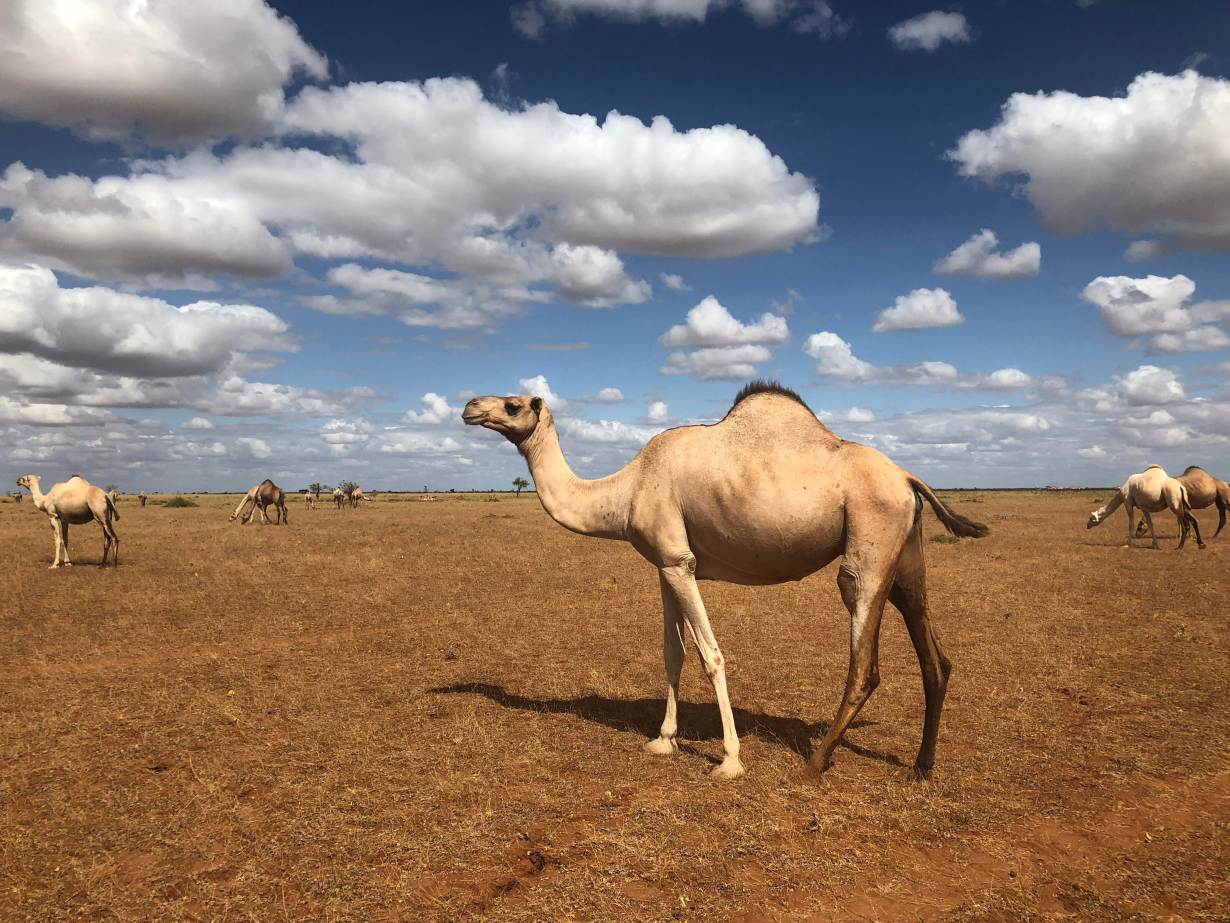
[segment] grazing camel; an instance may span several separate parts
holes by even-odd
[[[145,508],[148,498],[146,494],[143,490],[137,495],[137,499],[141,508]]]
[[[351,508],[358,508],[361,502],[367,499],[360,487],[356,486],[351,492],[349,497]]]
[[[1096,527],[1120,506],[1124,504],[1127,517],[1128,548],[1133,547],[1133,530],[1134,508],[1140,508],[1148,525],[1153,549],[1159,548],[1150,513],[1169,509],[1175,515],[1180,527],[1179,549],[1183,548],[1191,528],[1195,530],[1198,548],[1205,548],[1196,519],[1192,514],[1185,486],[1182,482],[1167,475],[1160,465],[1148,465],[1144,472],[1131,475],[1104,506],[1091,514],[1086,528]]]
[[[333,501],[334,499],[336,509],[342,509],[347,497],[346,493],[338,487],[333,490]]]
[[[229,520],[234,521],[250,505],[241,523],[245,525],[249,523],[258,509],[264,524],[271,524],[266,509],[273,506],[277,519],[274,524],[289,524],[284,492],[269,479],[265,479],[246,493]]]
[[[1219,525],[1213,536],[1215,539],[1225,525],[1230,506],[1230,484],[1214,478],[1203,469],[1197,466],[1189,466],[1176,480],[1182,484],[1186,490],[1188,505],[1193,510],[1204,509],[1215,504],[1219,514]],[[1147,524],[1143,514],[1134,536],[1140,538],[1145,535]]]
[[[305,507],[310,510],[314,510],[316,507],[316,499],[314,493],[309,490],[305,495]]]
[[[797,394],[774,383],[753,382],[740,391],[725,418],[715,425],[677,427],[655,436],[620,472],[592,481],[575,476],[564,457],[550,410],[539,396],[476,397],[463,408],[463,422],[494,430],[515,444],[526,460],[543,507],[562,526],[580,534],[627,541],[658,570],[664,615],[664,656],[667,683],[665,715],[657,738],[646,743],[648,753],[666,755],[677,751],[677,704],[684,653],[684,625],[688,626],[717,699],[723,730],[724,759],[712,772],[717,779],[733,779],[744,773],[721,655],[696,581],[717,580],[754,586],[800,580],[845,555],[836,580],[851,617],[850,660],[844,695],[834,720],[809,759],[814,768],[824,771],[841,737],[878,684],[878,634],[885,600],[891,600],[903,615],[921,667],[926,702],[922,741],[912,770],[916,778],[930,777],[950,665],[928,620],[921,526],[922,503],[926,500],[949,532],[980,538],[988,529],[949,510],[927,485],[872,448],[840,439],[825,427]]]
[[[114,566],[118,566],[118,550],[119,540],[111,521],[119,521],[120,516],[110,495],[76,474],[65,482],[54,484],[48,493],[42,494],[39,476],[31,474],[17,478],[17,484],[30,490],[35,507],[45,513],[50,520],[55,542],[55,553],[51,569],[72,565],[69,555],[68,527],[95,521],[102,527],[104,542],[102,559],[99,566],[106,567],[109,553]]]

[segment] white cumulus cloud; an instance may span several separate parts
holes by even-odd
[[[756,345],[713,347],[697,349],[690,352],[676,351],[668,355],[665,364],[659,369],[663,375],[692,375],[703,380],[736,380],[754,377],[758,374],[757,364],[769,361],[772,355],[767,347]]]
[[[706,297],[688,312],[685,324],[674,326],[660,337],[659,344],[664,347],[721,347],[743,345],[779,345],[789,340],[789,330],[785,318],[764,312],[754,323],[745,324],[736,319],[713,295]]]
[[[893,25],[888,31],[889,40],[898,50],[934,52],[945,43],[965,44],[972,40],[972,34],[967,21],[961,13],[938,11],[931,11]]]
[[[952,276],[970,276],[994,279],[1019,279],[1037,275],[1040,271],[1041,255],[1040,245],[1035,242],[1024,243],[1013,249],[1002,253],[996,251],[998,240],[994,232],[988,229],[982,229],[934,265],[934,270],[937,274]]]
[[[873,332],[883,332],[958,325],[964,322],[964,318],[958,310],[956,302],[944,288],[931,289],[919,288],[896,298],[894,306],[881,311],[873,328]]]
[[[1180,274],[1169,278],[1151,275],[1141,278],[1121,276],[1099,277],[1090,282],[1082,292],[1082,298],[1098,307],[1103,324],[1114,335],[1129,339],[1149,336],[1149,351],[1167,353],[1213,351],[1230,346],[1230,337],[1214,324],[1230,318],[1230,300],[1188,303],[1196,288],[1194,281]]]
[[[286,323],[268,311],[252,305],[198,302],[178,307],[156,298],[132,295],[101,287],[63,288],[50,270],[35,266],[0,265],[0,353],[30,353],[62,365],[143,376],[185,376],[220,370],[237,350],[286,348],[281,338],[288,330]]]
[[[1158,236],[1132,246],[1128,255],[1140,259],[1183,248],[1230,250],[1230,147],[1230,80],[1206,77],[1192,70],[1173,76],[1147,72],[1136,77],[1122,97],[1086,97],[1065,91],[1013,94],[1003,106],[999,122],[990,129],[969,131],[948,154],[963,175],[991,182],[1005,176],[1026,176],[1022,189],[1050,230],[1069,235],[1102,228]]]
[[[329,70],[325,58],[303,41],[294,24],[262,0],[211,0],[207,4],[170,0],[9,0],[0,7],[0,110],[11,116],[70,127],[91,138],[121,139],[133,134],[165,142],[196,140],[224,134],[259,132],[269,127],[283,109],[283,88],[298,70],[322,80]]]

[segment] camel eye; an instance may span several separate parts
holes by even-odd
[[[515,416],[520,412],[520,408],[514,403],[508,401],[505,405],[505,411],[510,416]]]

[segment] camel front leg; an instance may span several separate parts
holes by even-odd
[[[68,567],[73,566],[70,559],[69,546],[69,524],[63,520],[58,520],[60,524],[60,542],[62,550],[61,566]]]
[[[53,562],[48,569],[55,569],[62,566],[64,541],[61,532],[62,523],[57,517],[50,517],[49,520],[53,535],[54,551]]]
[[[683,634],[683,617],[673,592],[668,585],[664,575],[660,574],[660,583],[663,606],[663,649],[667,686],[665,715],[657,738],[646,742],[645,751],[657,755],[669,755],[677,752],[677,705],[681,672],[685,657],[685,648]]]
[[[740,745],[735,726],[727,689],[723,657],[711,628],[695,578],[696,559],[689,551],[675,560],[679,562],[660,569],[663,585],[672,596],[692,634],[706,673],[710,678],[718,703],[723,729],[723,760],[712,772],[713,777],[719,779],[733,779],[743,775],[744,769],[739,758]]]
[[[1134,506],[1129,496],[1124,502],[1127,519],[1127,541],[1129,549],[1133,547],[1133,530],[1132,525],[1134,517]],[[1144,519],[1148,521],[1148,514],[1144,513]]]
[[[1153,521],[1151,515],[1147,510],[1143,512],[1144,519],[1147,523],[1151,540],[1151,547],[1155,549],[1159,548],[1156,537]]]
[[[1192,530],[1195,532],[1198,549],[1204,549],[1206,546],[1202,539],[1200,532],[1198,521],[1190,509],[1184,506],[1181,511],[1184,520],[1183,525],[1182,536],[1179,547],[1182,548],[1187,536],[1187,531]]]

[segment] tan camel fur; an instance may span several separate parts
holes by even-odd
[[[920,662],[926,702],[922,741],[913,769],[918,778],[931,773],[950,665],[928,620],[921,526],[922,502],[927,501],[948,530],[962,536],[983,537],[988,529],[950,511],[926,485],[874,449],[840,439],[827,429],[796,394],[775,384],[755,382],[742,389],[725,418],[715,425],[678,427],[657,435],[619,472],[593,481],[577,478],[564,459],[551,413],[540,397],[476,397],[464,407],[463,421],[502,433],[525,456],[543,507],[562,526],[580,534],[627,541],[658,570],[664,615],[664,655],[667,683],[666,709],[659,736],[645,745],[650,754],[676,753],[677,706],[686,624],[715,691],[723,728],[724,758],[712,775],[725,780],[741,776],[740,748],[726,684],[723,656],[713,633],[697,583],[706,579],[758,586],[802,579],[844,555],[836,580],[851,617],[850,661],[844,695],[835,718],[809,759],[815,768],[825,770],[841,737],[878,684],[878,635],[885,601],[890,599],[903,615]]]
[[[344,491],[343,492],[340,487],[333,490],[333,501],[334,499],[336,509],[342,509],[346,501],[347,497]]]
[[[314,510],[316,506],[316,499],[314,494],[309,490],[305,495],[305,507],[310,510]]]
[[[288,524],[288,518],[284,492],[269,479],[266,479],[247,492],[229,519],[233,521],[245,512],[245,508],[250,506],[240,524],[248,525],[255,513],[259,510],[263,524],[270,524],[266,508],[273,507],[278,518],[274,524]]]
[[[1192,514],[1185,487],[1181,481],[1171,477],[1158,465],[1150,465],[1143,472],[1130,476],[1106,504],[1091,514],[1086,528],[1093,528],[1103,521],[1121,505],[1126,507],[1128,548],[1133,547],[1133,531],[1134,509],[1140,508],[1148,525],[1153,549],[1159,548],[1154,530],[1151,513],[1169,509],[1176,517],[1180,530],[1179,550],[1183,548],[1190,530],[1194,528],[1198,547],[1202,549],[1206,546],[1201,537],[1198,523]]]
[[[360,504],[367,499],[360,487],[356,486],[350,494],[349,498],[350,504],[352,508],[358,508]]]
[[[117,505],[119,500],[119,496],[118,491],[114,489],[106,492],[108,498],[110,499],[112,503]]]
[[[148,498],[148,497],[144,491],[142,490],[137,497],[140,507],[145,508]]]
[[[1230,506],[1230,484],[1214,478],[1203,469],[1197,466],[1189,466],[1176,480],[1183,484],[1186,491],[1188,504],[1192,510],[1203,509],[1215,505],[1219,514],[1219,525],[1213,536],[1215,539],[1225,525]],[[1148,526],[1143,515],[1135,532],[1135,538],[1143,537]]]
[[[54,484],[48,493],[42,494],[39,476],[31,474],[17,478],[17,484],[30,490],[35,507],[44,512],[50,520],[55,542],[55,553],[51,569],[72,565],[69,555],[69,526],[97,521],[102,528],[104,541],[102,560],[99,566],[106,567],[109,553],[113,564],[118,567],[118,550],[119,540],[112,523],[120,518],[112,498],[100,488],[90,484],[82,477],[75,475],[65,482]]]

